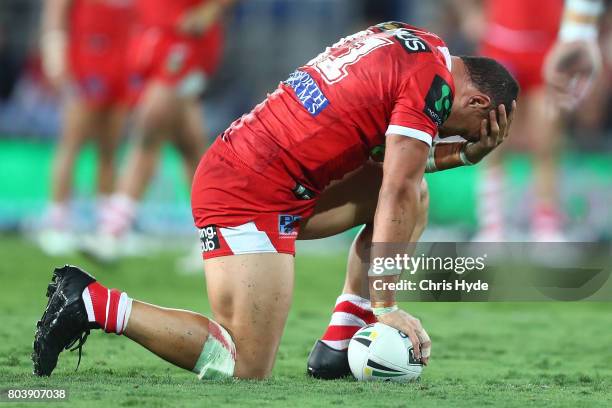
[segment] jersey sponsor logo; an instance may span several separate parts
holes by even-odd
[[[297,228],[302,217],[296,215],[292,215],[280,214],[279,217],[279,235],[284,236],[297,236]]]
[[[441,126],[446,120],[450,114],[453,100],[453,94],[450,86],[442,77],[435,75],[425,99],[425,104],[424,113],[428,115],[437,126]]]
[[[217,228],[215,225],[209,225],[204,227],[199,230],[200,235],[201,247],[201,251],[204,253],[214,250],[219,249],[220,245],[219,240]]]
[[[400,44],[408,53],[412,53],[431,52],[430,48],[425,41],[407,29],[397,29],[394,34]]]
[[[293,89],[298,99],[304,107],[311,115],[316,116],[324,110],[328,106],[329,101],[311,76],[305,72],[297,70],[291,74],[287,80],[283,82]]]

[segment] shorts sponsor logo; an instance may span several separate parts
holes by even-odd
[[[313,78],[307,73],[299,70],[292,73],[284,83],[293,89],[298,99],[301,103],[311,115],[316,116],[328,106],[329,101],[323,93]]]
[[[450,114],[453,100],[453,95],[451,87],[444,79],[437,75],[435,76],[425,99],[425,104],[424,113],[428,115],[437,126],[441,126],[446,120]]]
[[[431,50],[425,41],[407,29],[399,29],[395,31],[395,36],[400,44],[406,52],[412,53],[431,52]]]
[[[205,253],[214,250],[219,249],[220,247],[217,228],[215,225],[210,225],[204,227],[199,230],[200,234],[201,248],[202,252]]]
[[[279,217],[279,234],[282,236],[297,236],[297,228],[301,219],[301,216],[292,215],[288,215],[281,214]]]

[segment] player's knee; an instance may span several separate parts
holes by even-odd
[[[357,236],[355,242],[356,247],[359,254],[368,252],[371,245],[372,240],[373,228],[373,222],[365,224]]]
[[[241,367],[237,367],[235,374],[235,378],[248,379],[263,379],[268,378],[271,374],[271,368],[266,367],[255,364],[250,364],[248,365],[242,365]]]
[[[199,358],[196,363],[192,371],[197,374],[199,379],[221,379],[230,378],[234,375],[236,360],[236,348],[232,338],[225,328],[211,319],[209,319],[208,330],[209,334]]]
[[[143,101],[139,114],[140,120],[140,126],[145,129],[161,129],[165,130],[169,128],[174,121],[175,111],[175,106],[171,97],[165,98],[158,95],[151,95],[147,100]]]

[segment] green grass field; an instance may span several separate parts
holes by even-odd
[[[113,268],[105,269],[79,258],[57,259],[44,257],[36,248],[16,238],[0,238],[0,389],[31,387],[68,389],[69,402],[55,405],[77,407],[140,406],[148,407],[262,406],[472,407],[495,406],[523,407],[527,406],[612,407],[612,305],[603,303],[479,304],[405,304],[406,309],[420,317],[433,339],[432,361],[419,381],[411,384],[360,383],[350,380],[327,382],[310,379],[305,374],[305,363],[310,348],[327,324],[330,311],[343,279],[345,248],[339,248],[337,256],[298,256],[295,299],[272,378],[264,381],[199,382],[195,375],[170,366],[127,339],[93,332],[85,346],[80,369],[75,372],[77,353],[63,353],[52,377],[45,379],[33,377],[30,356],[35,323],[46,304],[45,291],[53,266],[68,262],[83,266],[105,284],[126,290],[132,297],[162,305],[208,313],[203,277],[174,274],[174,255],[170,254],[127,260]],[[28,404],[5,403],[9,406],[24,406]]]

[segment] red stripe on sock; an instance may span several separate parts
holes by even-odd
[[[94,282],[87,286],[92,301],[93,309],[95,318],[97,323],[104,329],[106,322],[106,307],[108,296],[108,292],[107,288],[97,282]]]
[[[362,327],[356,326],[340,326],[330,325],[327,329],[323,336],[322,335],[322,340],[328,340],[332,341],[345,340],[349,339]]]
[[[117,313],[118,312],[119,300],[122,292],[116,289],[112,289],[110,292],[110,298],[108,314],[106,317],[106,322],[107,322],[105,331],[108,333],[116,333]]]
[[[353,303],[349,301],[344,301],[337,304],[334,309],[334,312],[342,312],[351,314],[363,320],[367,324],[371,324],[376,322],[376,319],[372,311],[364,309]]]

